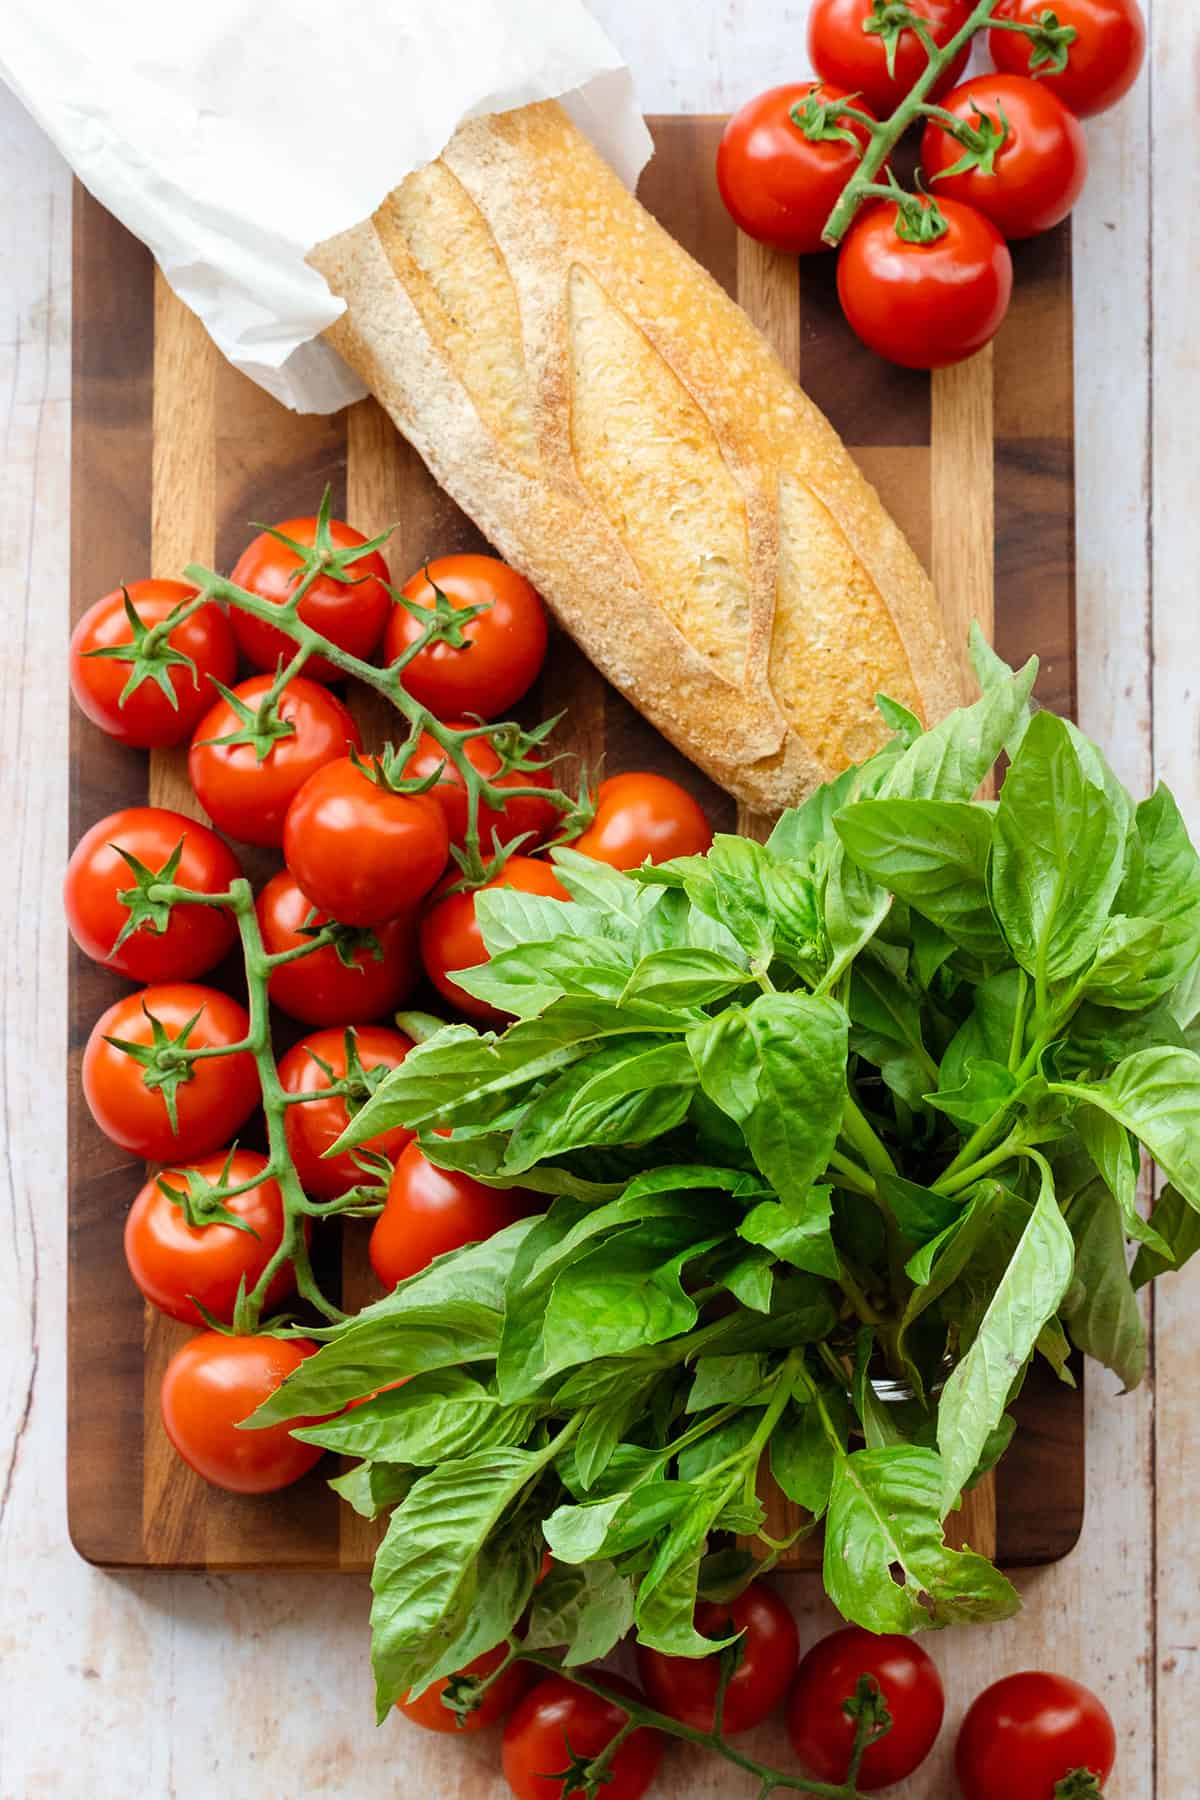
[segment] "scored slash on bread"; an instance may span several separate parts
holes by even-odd
[[[778,811],[847,764],[869,755],[888,735],[873,700],[883,690],[931,723],[961,699],[929,577],[826,419],[798,388],[741,309],[645,211],[555,102],[465,123],[436,162],[406,178],[370,220],[317,247],[309,257],[348,307],[326,335],[372,390],[444,488],[505,558],[529,578],[590,659],[669,739],[739,799],[761,812]]]

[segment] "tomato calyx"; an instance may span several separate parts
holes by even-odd
[[[1071,1771],[1063,1778],[1056,1783],[1054,1790],[1054,1800],[1097,1800],[1102,1794],[1101,1784],[1094,1772],[1085,1768],[1079,1768]]]
[[[143,1084],[149,1091],[161,1091],[173,1132],[178,1131],[177,1090],[181,1084],[194,1078],[193,1063],[198,1053],[187,1048],[187,1040],[205,1010],[201,1005],[173,1039],[164,1023],[143,1004],[142,1010],[152,1029],[152,1044],[145,1045],[107,1035],[105,1041],[141,1066]],[[230,1053],[246,1046],[221,1046],[220,1054]]]
[[[181,835],[170,855],[158,870],[152,870],[133,853],[115,843],[110,846],[120,855],[134,877],[134,886],[117,892],[118,902],[128,910],[129,915],[108,954],[112,957],[135,931],[143,928],[161,936],[167,931],[175,899],[153,891],[174,884],[184,849],[185,837]]]
[[[937,172],[933,179],[939,180],[974,171],[991,176],[995,175],[995,156],[1008,142],[1012,134],[1012,128],[1001,101],[997,101],[999,123],[972,101],[977,123],[973,126],[961,120],[944,108],[931,105],[922,106],[923,113],[942,125],[948,135],[964,146],[963,155],[950,166]]]
[[[1034,79],[1064,72],[1068,67],[1070,50],[1078,36],[1077,27],[1060,23],[1058,15],[1052,8],[1046,8],[1032,23],[1026,23],[995,18],[990,21],[991,28],[1016,31],[1030,39],[1028,73]]]
[[[345,585],[352,586],[373,578],[370,574],[356,575],[350,572],[352,565],[380,550],[386,545],[396,527],[391,526],[374,538],[364,542],[339,547],[334,541],[331,530],[332,506],[332,487],[327,484],[318,507],[312,545],[301,543],[278,528],[252,521],[253,528],[266,534],[283,545],[300,559],[297,568],[289,574],[289,582],[296,590],[306,589],[320,575]],[[285,613],[293,612],[302,594],[297,590],[281,610]]]
[[[870,115],[854,107],[852,103],[858,97],[855,93],[842,100],[824,99],[815,88],[805,99],[792,107],[788,115],[792,122],[810,142],[844,141],[858,154],[862,141],[846,121],[852,120],[871,133],[879,130],[878,122]]]
[[[99,647],[83,652],[84,659],[107,659],[131,664],[130,673],[118,697],[118,707],[123,709],[130,696],[147,680],[154,680],[173,709],[178,712],[179,701],[170,673],[172,666],[185,666],[196,683],[199,678],[194,659],[168,643],[170,631],[207,599],[207,595],[183,602],[164,620],[153,626],[146,626],[138,615],[126,585],[122,583],[121,588],[125,613],[132,633],[130,643]]]
[[[192,748],[233,746],[247,744],[254,748],[257,764],[264,762],[278,741],[296,735],[296,724],[281,717],[277,707],[282,692],[275,692],[280,685],[278,679],[256,708],[249,707],[233,690],[211,677],[214,686],[239,720],[239,728],[232,732],[213,738],[197,740]]]
[[[886,1736],[892,1728],[894,1721],[879,1683],[873,1675],[863,1674],[858,1677],[855,1693],[844,1701],[842,1710],[856,1725],[855,1743],[847,1778],[850,1785],[856,1781],[864,1756],[871,1746]]]
[[[305,920],[297,929],[297,935],[308,939],[314,948],[320,945],[332,948],[343,966],[349,969],[356,967],[363,958],[368,957],[378,963],[384,960],[384,949],[374,927],[349,925],[332,919],[320,922],[319,910],[312,906]]]
[[[418,654],[434,643],[441,642],[456,650],[469,651],[472,646],[465,629],[474,619],[491,610],[494,602],[490,600],[472,605],[455,606],[447,593],[438,586],[427,563],[422,571],[434,598],[432,605],[412,600],[401,590],[388,585],[388,591],[393,601],[411,615],[423,628],[421,633],[390,666],[394,672],[400,672]]]
[[[863,34],[879,36],[882,40],[889,78],[895,78],[895,62],[898,41],[903,30],[912,30],[920,39],[931,62],[938,54],[938,48],[929,32],[926,21],[900,0],[874,0],[872,14],[862,23]]]
[[[216,1182],[211,1182],[201,1170],[193,1167],[181,1171],[185,1184],[182,1189],[174,1186],[162,1174],[157,1179],[157,1186],[180,1210],[188,1227],[201,1229],[213,1224],[225,1224],[246,1232],[258,1241],[260,1235],[250,1222],[225,1206],[226,1201],[261,1184],[264,1178],[261,1171],[257,1171],[246,1181],[231,1185],[229,1176],[237,1148],[236,1142],[229,1149],[224,1166]]]

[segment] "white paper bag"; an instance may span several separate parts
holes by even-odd
[[[631,186],[651,149],[620,54],[578,0],[206,0],[7,0],[0,43],[0,74],[44,127],[91,192],[149,246],[175,292],[198,314],[227,358],[279,399],[300,410],[330,411],[363,394],[361,384],[317,336],[344,308],[303,258],[310,248],[367,217],[406,173],[437,156],[461,119],[558,96]]]

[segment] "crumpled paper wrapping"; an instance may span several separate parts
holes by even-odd
[[[362,385],[318,336],[344,308],[303,258],[313,246],[367,217],[406,173],[437,156],[462,119],[557,96],[631,186],[652,149],[623,59],[579,0],[222,0],[195,7],[168,0],[8,0],[0,42],[0,75],[33,113],[90,191],[151,249],[171,287],[201,319],[228,359],[285,404],[303,411],[331,411],[362,395]]]

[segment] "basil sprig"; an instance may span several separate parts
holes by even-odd
[[[1011,1585],[979,1554],[947,1548],[943,1521],[1012,1436],[1008,1408],[1037,1355],[1069,1380],[1071,1346],[1097,1357],[1131,1387],[1146,1365],[1135,1289],[1200,1246],[1200,861],[1166,789],[1135,806],[1094,746],[1065,720],[1029,708],[1035,665],[1015,674],[976,640],[981,698],[929,730],[885,700],[893,741],[784,816],[767,844],[719,836],[709,854],[621,874],[564,849],[554,852],[568,902],[492,889],[477,904],[490,961],[460,977],[469,991],[515,1018],[497,1034],[452,1024],[421,1043],[358,1111],[339,1149],[406,1125],[436,1164],[546,1195],[546,1213],[434,1264],[361,1315],[321,1332],[326,1342],[259,1411],[255,1423],[322,1416],[405,1375],[410,1382],[302,1434],[363,1460],[338,1486],[364,1513],[394,1508],[374,1569],[374,1654],[380,1708],[506,1639],[526,1611],[528,1640],[579,1661],[605,1653],[628,1629],[670,1654],[706,1655],[718,1647],[693,1629],[698,1595],[728,1596],[760,1566],[719,1546],[761,1527],[760,1464],[825,1532],[825,1586],[845,1616],[877,1632],[1002,1617],[1018,1604]],[[1149,1222],[1135,1205],[1140,1145],[1171,1180]],[[996,801],[978,796],[1002,751],[1011,759]],[[544,1544],[558,1566],[534,1587]]]

